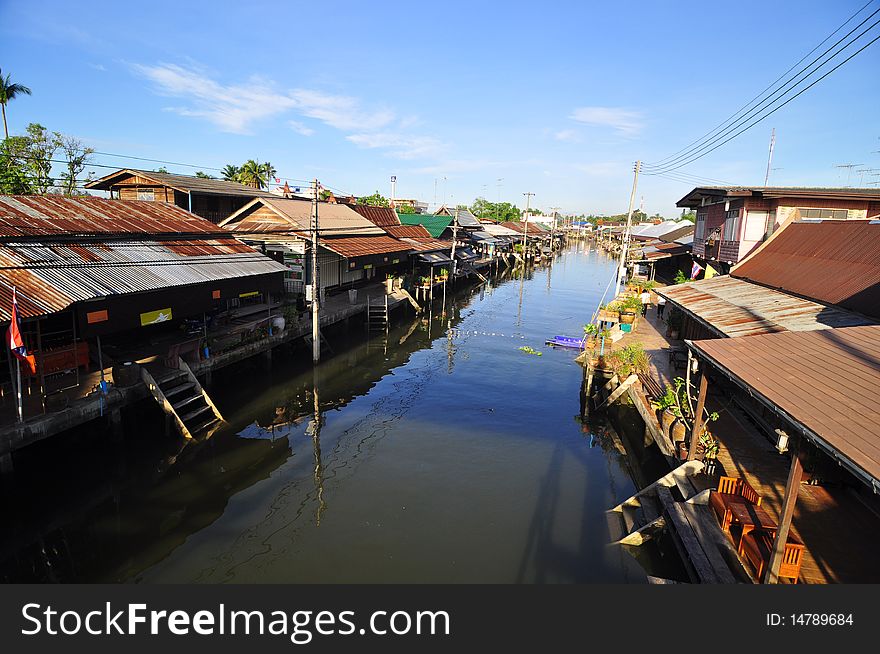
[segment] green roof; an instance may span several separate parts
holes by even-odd
[[[438,238],[451,223],[453,219],[451,216],[436,215],[430,214],[399,214],[398,215],[402,225],[420,225],[424,226],[433,238]]]

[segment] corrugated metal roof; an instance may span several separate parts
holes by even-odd
[[[30,196],[26,197],[0,196],[0,321],[10,320],[12,286],[16,286],[21,317],[32,317],[64,310],[74,302],[127,293],[149,291],[175,286],[284,271],[285,267],[240,242],[208,221],[170,204],[83,197]],[[181,233],[203,235],[195,238],[185,238]]]
[[[446,215],[452,217],[454,217],[457,211],[459,226],[467,228],[480,227],[481,225],[480,221],[471,213],[469,209],[465,208],[456,209],[455,207],[450,207],[444,206],[437,210],[437,215]]]
[[[719,276],[708,279],[655,289],[657,293],[680,307],[721,336],[736,337],[783,331],[805,331],[874,324],[871,319],[836,307],[831,307],[729,276]]]
[[[218,234],[224,231],[208,221],[171,204],[155,202],[127,200],[111,200],[89,196],[71,197],[48,195],[44,196],[0,196],[0,238],[31,237],[77,234],[132,234],[154,235],[158,234],[181,233]]]
[[[658,236],[659,240],[666,242],[682,242],[679,240],[690,236],[691,238],[695,230],[695,224],[688,221],[679,221],[679,224],[684,223],[683,226]]]
[[[399,252],[407,252],[413,248],[405,242],[383,235],[384,236],[348,237],[326,238],[321,240],[321,245],[325,248],[334,252],[345,258],[350,258]]]
[[[405,225],[423,225],[428,231],[432,237],[436,238],[440,236],[443,232],[452,223],[452,218],[447,216],[428,214],[398,214],[401,223]]]
[[[816,436],[819,445],[836,454],[853,469],[866,475],[876,484],[880,478],[880,407],[875,393],[880,386],[880,326],[864,326],[804,333],[769,334],[737,339],[715,339],[690,343],[697,356],[702,356],[746,386],[769,406],[781,409],[795,424],[805,427]]]
[[[227,195],[249,197],[277,197],[269,192],[244,185],[237,182],[215,179],[208,179],[185,175],[133,169],[121,169],[85,185],[87,189],[108,190],[126,175],[136,175],[140,177],[155,181],[156,185],[169,187],[184,192],[215,195]]]
[[[312,202],[308,200],[280,198],[274,197],[268,198],[257,198],[238,211],[220,224],[236,233],[281,233],[296,231],[306,234],[310,233],[312,217]],[[321,202],[318,209],[319,236],[326,236],[330,237],[340,235],[353,236],[384,235],[385,232],[347,205]],[[250,215],[262,205],[272,210],[277,219]]]
[[[533,223],[511,222],[503,222],[501,225],[519,235],[523,234],[524,224],[527,235],[534,236],[542,236],[545,234],[545,230],[541,229],[537,224]]]
[[[792,198],[872,200],[880,199],[880,188],[828,187],[756,187],[734,186],[705,186],[695,188],[675,204],[680,207],[698,208],[701,204],[703,196],[717,199],[728,197],[783,198],[788,197]]]
[[[508,236],[514,236],[521,235],[521,233],[506,227],[500,224],[482,224],[483,231],[484,231],[495,237]]]
[[[394,209],[389,207],[378,207],[367,205],[351,205],[351,208],[366,218],[375,225],[380,227],[397,226],[402,225]]]
[[[422,225],[397,225],[395,226],[385,226],[384,229],[390,235],[396,238],[430,238],[431,236],[427,229]]]
[[[880,223],[872,221],[793,222],[779,232],[752,256],[733,268],[732,275],[827,303],[841,306],[880,319]]]

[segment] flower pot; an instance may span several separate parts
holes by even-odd
[[[671,436],[673,441],[684,441],[686,437],[686,427],[683,421],[679,417],[672,423]]]
[[[671,428],[675,419],[675,416],[669,409],[665,409],[661,414],[660,419],[662,431],[664,435],[669,436]]]
[[[634,312],[632,313],[628,312],[620,313],[620,322],[623,324],[634,324],[636,316]]]
[[[683,441],[678,441],[680,442],[676,442],[676,449],[677,455],[679,460],[683,461],[687,459],[689,451],[688,444]]]

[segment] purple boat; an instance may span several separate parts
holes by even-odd
[[[584,338],[579,338],[558,335],[544,342],[548,345],[580,350],[584,349]]]

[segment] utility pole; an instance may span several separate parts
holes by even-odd
[[[618,271],[615,292],[615,296],[619,291],[620,287],[625,278],[626,262],[632,219],[634,201],[637,190],[638,177],[641,165],[640,160],[635,163],[633,184],[629,204],[627,220],[621,251],[620,265]]]
[[[523,193],[526,197],[526,206],[524,219],[523,226],[523,238],[522,251],[524,267],[525,269],[526,257],[526,240],[528,223],[529,209],[530,197],[536,194],[529,192]]]
[[[454,282],[455,275],[456,273],[457,263],[455,259],[455,254],[457,234],[458,224],[458,215],[459,211],[457,206],[453,213],[453,238],[451,252],[452,265],[451,276],[451,281]],[[432,273],[432,279],[433,277],[433,271]],[[445,290],[445,283],[444,288]]]
[[[553,212],[553,221],[551,229],[551,248],[555,247],[555,233],[557,226],[558,215],[558,211],[561,207],[549,207]]]
[[[772,160],[775,142],[775,128],[773,128],[771,132],[771,136],[770,140],[768,161],[766,170],[764,183],[764,187],[768,186],[769,177],[771,170]]]
[[[320,352],[321,348],[320,337],[319,314],[319,292],[318,259],[317,255],[318,251],[318,181],[316,177],[313,182],[313,197],[312,204],[313,214],[312,249],[312,333],[313,364],[317,364],[320,359]]]
[[[397,178],[394,174],[391,177],[391,194],[390,205],[393,209],[395,207],[396,187]]]

